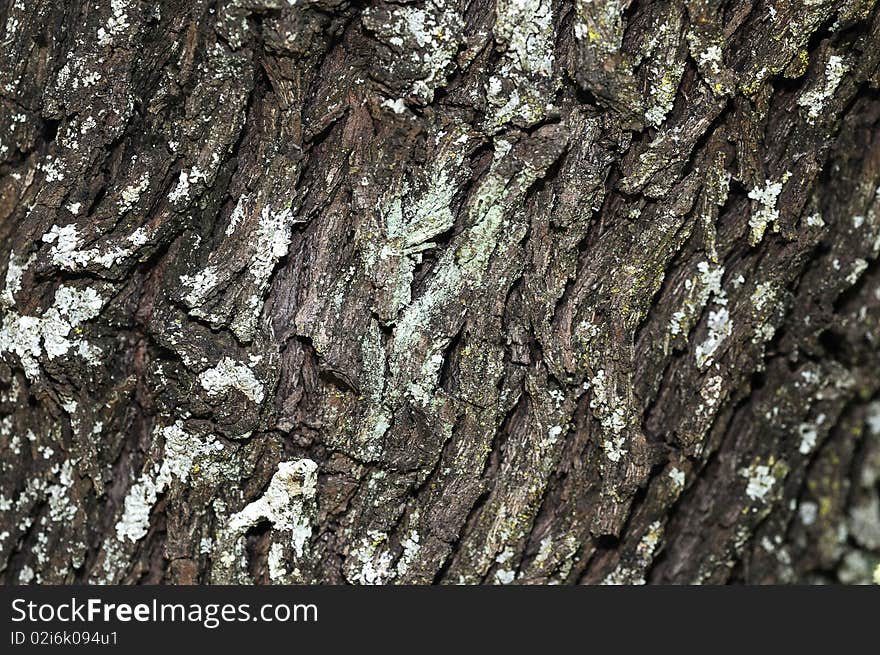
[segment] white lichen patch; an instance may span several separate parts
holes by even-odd
[[[498,569],[495,573],[495,579],[499,584],[503,585],[507,585],[513,582],[515,578],[515,571],[507,569]]]
[[[748,193],[748,197],[755,202],[755,207],[752,212],[749,221],[750,229],[750,243],[755,246],[762,240],[768,226],[773,225],[778,221],[780,215],[777,207],[778,199],[784,184],[790,177],[790,173],[786,172],[779,181],[767,180],[763,187],[755,187]]]
[[[225,393],[230,390],[238,390],[251,400],[257,405],[261,404],[265,396],[265,391],[263,385],[255,376],[253,372],[249,367],[227,357],[220,361],[218,365],[203,372],[199,375],[199,381],[201,385],[209,395],[216,396]]]
[[[0,332],[0,352],[10,352],[17,355],[27,376],[32,380],[36,379],[39,373],[38,359],[44,354],[51,359],[67,354],[74,345],[78,345],[80,353],[95,353],[93,349],[83,348],[83,342],[70,334],[81,324],[96,317],[100,313],[104,302],[95,289],[89,287],[82,289],[62,285],[56,290],[54,304],[41,316],[25,316],[10,312],[5,315]]]
[[[678,86],[678,81],[668,74],[661,77],[657,83],[650,88],[650,96],[653,103],[644,113],[644,117],[647,124],[654,127],[659,127],[665,120],[667,115],[671,110],[673,106]]]
[[[823,81],[801,95],[797,102],[798,105],[806,109],[806,116],[809,123],[814,124],[824,111],[827,103],[833,96],[849,67],[839,55],[831,55],[826,64]]]
[[[872,436],[880,436],[880,402],[874,402],[868,405],[866,417],[866,425],[869,431]]]
[[[798,511],[801,522],[806,526],[813,525],[817,519],[819,507],[815,502],[807,501],[799,503]]]
[[[710,416],[714,410],[718,407],[722,396],[724,379],[717,375],[706,378],[700,387],[700,397],[702,401],[697,407],[696,414],[701,417]]]
[[[284,549],[281,543],[276,542],[271,544],[267,559],[270,579],[275,582],[282,582],[288,573],[287,567],[284,561]]]
[[[806,455],[813,451],[817,442],[819,428],[823,425],[826,419],[826,414],[819,414],[816,418],[815,423],[803,423],[798,426],[798,435],[800,436],[799,453]]]
[[[684,281],[685,296],[681,309],[670,316],[669,330],[670,336],[686,335],[691,329],[696,318],[709,302],[710,298],[714,298],[715,304],[722,306],[726,305],[727,301],[726,295],[721,286],[725,268],[706,261],[702,261],[697,264],[697,274]]]
[[[25,272],[34,261],[34,256],[29,257],[25,262],[20,259],[13,253],[10,253],[6,276],[2,295],[0,295],[0,306],[11,307],[15,306],[15,294],[20,290],[22,278]]]
[[[625,437],[620,436],[603,439],[602,446],[603,450],[607,458],[612,462],[619,462],[628,451],[623,446],[625,442]]]
[[[703,67],[711,71],[712,74],[717,75],[721,72],[721,68],[723,59],[723,51],[719,46],[713,44],[700,53],[697,58],[698,63]]]
[[[190,185],[189,178],[189,173],[185,171],[180,171],[177,185],[175,187],[171,192],[168,197],[171,202],[178,202],[188,197]]]
[[[590,406],[603,428],[604,436],[601,446],[608,460],[615,463],[619,462],[628,451],[624,447],[626,437],[620,433],[627,427],[627,413],[623,401],[619,398],[609,384],[609,379],[604,369],[599,369],[589,382],[589,387],[592,391]]]
[[[767,495],[773,488],[776,482],[774,475],[770,466],[763,464],[754,464],[750,466],[740,469],[740,475],[747,480],[747,485],[745,491],[746,495],[751,499],[755,501],[764,501]]]
[[[420,537],[416,531],[412,530],[405,539],[401,542],[402,551],[401,555],[396,565],[396,572],[398,576],[402,576],[406,574],[414,562],[421,548]]]
[[[559,425],[555,425],[550,428],[547,433],[547,442],[551,445],[555,443],[563,432],[563,428]]]
[[[248,263],[248,271],[250,278],[250,293],[245,302],[246,308],[232,323],[231,327],[238,337],[248,339],[252,337],[256,329],[257,321],[262,310],[264,296],[269,285],[270,278],[279,260],[287,255],[291,239],[291,233],[294,220],[293,212],[288,203],[280,208],[274,208],[268,203],[260,212],[254,239],[253,252]],[[201,314],[194,311],[195,316]]]
[[[45,174],[45,180],[47,183],[63,181],[65,178],[64,166],[62,162],[53,156],[49,155],[41,165],[41,168]]]
[[[854,285],[862,274],[868,267],[868,263],[865,259],[859,258],[853,262],[852,271],[847,275],[846,280],[850,285]]]
[[[751,297],[752,304],[757,311],[761,311],[770,304],[776,300],[776,290],[775,285],[771,282],[763,282],[757,285]]]
[[[245,215],[246,206],[249,199],[247,195],[242,195],[238,200],[230,216],[229,222],[225,230],[225,235],[230,236],[234,233],[236,229],[241,222]]]
[[[77,228],[73,223],[62,227],[55,225],[45,234],[41,238],[42,242],[53,244],[50,253],[51,258],[54,263],[64,268],[73,269],[79,262],[75,254],[80,244]]]
[[[644,117],[647,125],[658,128],[664,123],[674,104],[679,85],[685,66],[684,60],[678,57],[668,55],[677,51],[683,34],[683,14],[675,9],[657,13],[642,37],[644,41],[639,49],[636,62],[641,61],[644,78],[645,95],[644,104],[645,108]],[[603,32],[608,29],[606,25],[600,25],[608,19],[601,16],[601,9],[598,22]],[[611,20],[622,10],[619,5],[613,9]],[[606,3],[606,10],[614,3]]]
[[[706,339],[695,347],[695,357],[697,365],[702,368],[712,363],[714,357],[718,349],[727,337],[731,336],[732,330],[732,321],[726,307],[722,307],[718,309],[710,311],[707,322],[708,331]]]
[[[189,290],[185,296],[186,303],[191,307],[199,307],[216,287],[219,282],[216,268],[212,266],[208,266],[203,270],[198,272],[194,275],[180,275],[180,284]]]
[[[363,585],[373,585],[382,584],[388,580],[392,572],[393,556],[388,550],[381,548],[387,541],[388,537],[387,533],[376,530],[370,530],[350,552],[349,557],[346,561],[346,566],[349,570],[348,577],[350,582]]]
[[[57,482],[50,485],[47,490],[48,494],[49,516],[51,521],[56,524],[68,523],[74,519],[77,511],[77,507],[70,497],[70,491],[73,487],[74,479],[73,480],[75,460],[66,460],[60,467],[56,464],[52,470],[57,476]]]
[[[55,225],[47,233],[42,236],[41,240],[52,245],[49,251],[49,256],[52,262],[64,269],[74,271],[95,264],[108,269],[133,254],[137,248],[145,244],[148,240],[146,228],[139,228],[126,238],[122,245],[110,245],[103,251],[96,247],[85,249],[80,249],[81,241],[76,225],[71,224],[61,227]]]
[[[190,196],[192,186],[205,181],[207,178],[207,174],[196,166],[189,171],[185,171],[181,170],[178,177],[178,181],[174,189],[169,193],[168,197],[169,201],[176,204],[188,200]]]
[[[21,569],[19,576],[19,583],[23,585],[27,585],[34,581],[35,575],[33,568],[28,565],[24,565]]]
[[[285,581],[290,571],[284,559],[284,549],[291,549],[297,558],[301,558],[306,552],[312,533],[311,517],[314,511],[314,501],[317,491],[317,479],[318,465],[312,460],[304,458],[292,461],[280,462],[265,492],[261,497],[245,506],[242,510],[230,516],[221,530],[213,546],[213,556],[219,566],[235,580],[236,567],[240,567],[245,560],[245,534],[247,530],[265,521],[272,525],[270,552],[270,577],[277,582]]]
[[[111,0],[111,15],[104,26],[98,28],[96,38],[99,45],[106,46],[113,42],[113,40],[122,34],[130,26],[127,11],[127,4],[122,0]]]
[[[443,362],[442,350],[446,345],[445,341],[437,344],[436,351],[429,355],[423,362],[418,378],[408,385],[407,391],[409,396],[417,403],[423,407],[429,407],[433,399],[433,392],[439,383],[439,378],[440,372]]]
[[[398,98],[393,100],[389,99],[385,99],[381,104],[381,106],[389,109],[396,114],[401,114],[405,113],[406,109],[405,101],[401,98]]]
[[[683,489],[685,485],[686,477],[685,473],[676,467],[673,467],[668,474],[676,488]]]
[[[540,565],[547,561],[553,550],[553,538],[549,536],[541,539],[538,552],[535,557],[535,563]]]
[[[264,520],[269,521],[275,530],[291,532],[293,546],[298,555],[302,555],[306,540],[311,534],[311,529],[303,516],[302,507],[303,502],[314,498],[317,490],[317,463],[308,459],[301,459],[293,461],[280,462],[264,495],[229,518],[228,530],[242,533]]]
[[[880,499],[875,493],[869,497],[858,500],[848,509],[848,524],[849,532],[857,543],[872,550],[880,549]]]
[[[798,428],[798,432],[800,437],[799,452],[802,454],[809,454],[815,446],[818,434],[817,431],[816,426],[806,423],[802,423]]]
[[[115,527],[116,536],[119,542],[137,542],[146,535],[149,528],[149,517],[159,495],[166,491],[174,477],[185,483],[190,477],[196,461],[213,458],[224,449],[223,445],[212,436],[202,439],[185,431],[182,422],[178,421],[171,425],[161,428],[160,432],[164,440],[164,450],[162,460],[144,471],[137,481],[131,486],[124,501],[124,505]]]
[[[138,201],[142,193],[148,188],[149,184],[150,178],[148,173],[144,173],[137,181],[125,187],[120,194],[121,201],[119,207],[120,214],[127,213]]]
[[[506,44],[508,49],[514,53],[519,65],[524,71],[549,75],[552,71],[554,56],[553,51],[552,28],[553,15],[551,3],[541,0],[500,0],[496,5],[495,36]]]
[[[249,264],[249,272],[261,288],[265,285],[278,260],[287,255],[290,242],[293,217],[292,211],[288,206],[277,211],[266,205],[261,211],[256,236],[257,241],[254,255]]]
[[[768,281],[757,285],[750,298],[754,310],[755,324],[755,331],[751,339],[754,344],[765,343],[771,340],[775,334],[775,328],[771,321],[773,315],[778,292],[776,285]]]
[[[818,228],[824,227],[826,224],[822,216],[819,212],[814,212],[806,217],[804,220],[805,224],[809,227]]]

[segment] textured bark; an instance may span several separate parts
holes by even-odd
[[[0,5],[0,312],[0,577],[7,582],[330,583],[869,582],[880,559],[880,271],[880,6],[872,1],[403,0],[382,2],[247,0],[144,3],[131,0],[5,2]]]

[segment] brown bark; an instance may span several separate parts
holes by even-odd
[[[0,5],[0,281],[0,576],[6,582],[330,583],[869,582],[880,561],[880,271],[880,6],[865,0],[795,2],[440,0],[382,2],[249,0],[144,3],[133,0],[6,2]]]

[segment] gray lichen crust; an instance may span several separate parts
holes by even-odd
[[[6,0],[0,8],[0,577],[7,583],[637,583],[871,581],[880,565],[880,9],[871,1],[626,0],[226,0],[173,3]]]

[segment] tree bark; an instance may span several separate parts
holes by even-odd
[[[134,0],[3,1],[0,64],[0,577],[6,583],[689,583],[870,582],[880,561],[880,87],[880,8],[875,1],[539,0],[231,0],[147,3]]]

